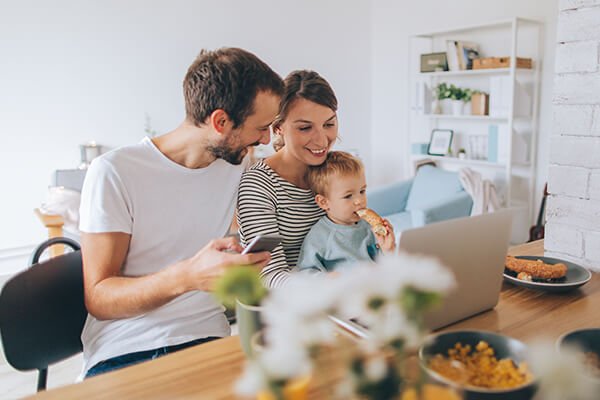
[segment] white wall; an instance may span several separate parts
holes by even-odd
[[[180,84],[187,67],[202,47],[239,46],[255,52],[283,75],[296,68],[310,68],[319,71],[331,82],[339,98],[342,141],[338,148],[359,150],[366,163],[371,187],[404,177],[404,131],[407,112],[406,71],[407,38],[411,33],[516,16],[535,18],[546,22],[546,43],[541,96],[538,162],[538,193],[546,179],[550,125],[550,99],[554,51],[557,0],[487,0],[423,1],[373,0],[305,0],[301,2],[268,0],[214,2],[205,0],[123,1],[25,0],[18,2],[3,1],[0,14],[0,175],[3,188],[0,203],[0,216],[4,229],[0,230],[0,270],[3,256],[26,253],[32,245],[44,239],[46,234],[31,211],[44,200],[52,169],[77,167],[79,159],[79,144],[93,139],[110,147],[136,142],[144,136],[144,113],[151,115],[153,128],[160,132],[172,129],[184,118]]]
[[[561,0],[558,21],[556,71],[553,100],[554,108],[554,127],[550,150],[549,193],[545,246],[547,254],[572,260],[584,266],[600,271],[600,57],[600,0]]]
[[[558,0],[493,0],[459,0],[451,1],[429,0],[413,1],[379,0],[374,3],[372,14],[373,38],[373,52],[372,69],[373,73],[372,104],[372,154],[371,173],[373,185],[409,177],[405,169],[406,141],[406,119],[408,115],[407,92],[408,88],[407,75],[408,37],[413,34],[487,22],[515,17],[515,16],[539,20],[545,22],[545,33],[544,58],[542,66],[542,76],[539,133],[538,138],[536,200],[534,204],[539,204],[544,183],[547,179],[548,151],[552,117],[551,110],[551,101],[554,61],[554,46],[556,34],[556,12]]]
[[[42,241],[46,234],[32,212],[44,200],[52,169],[77,167],[79,160],[78,144],[92,140],[110,147],[138,142],[144,135],[145,112],[151,116],[153,128],[161,132],[168,131],[180,123],[184,116],[181,83],[186,70],[201,48],[240,46],[256,53],[282,75],[299,68],[310,68],[319,72],[329,80],[339,97],[341,132],[344,138],[340,148],[361,148],[361,156],[369,160],[371,115],[370,2],[353,0],[351,7],[345,0],[306,0],[302,2],[270,0],[236,1],[201,1],[187,0],[153,1],[127,1],[25,0],[19,2],[2,1],[0,8],[0,167],[2,190],[0,209],[0,266],[2,255],[26,253],[32,244]]]

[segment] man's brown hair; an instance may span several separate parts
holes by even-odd
[[[330,179],[336,175],[341,176],[350,176],[359,174],[364,172],[364,167],[361,161],[357,158],[346,152],[338,151],[333,151],[328,153],[326,160],[320,165],[314,166],[310,166],[306,174],[306,180],[310,188],[314,193],[326,196],[328,187],[330,182]]]
[[[183,86],[186,114],[186,118],[197,126],[202,126],[214,110],[221,109],[226,112],[236,128],[240,126],[254,111],[254,100],[257,94],[262,91],[271,92],[279,96],[283,95],[283,80],[269,66],[253,54],[242,49],[236,48],[223,48],[213,51],[203,50],[189,68],[183,82]]]

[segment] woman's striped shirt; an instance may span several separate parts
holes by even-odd
[[[237,210],[240,238],[242,245],[246,244],[259,234],[266,235],[272,235],[276,234],[282,236],[282,244],[276,247],[271,254],[271,262],[262,270],[261,275],[267,287],[271,288],[282,286],[289,277],[291,269],[296,266],[301,246],[304,239],[311,227],[324,215],[324,211],[316,205],[312,191],[308,189],[302,189],[285,180],[261,160],[248,169],[242,176],[238,194]]]

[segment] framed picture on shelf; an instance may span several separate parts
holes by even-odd
[[[425,72],[448,71],[448,62],[446,52],[439,52],[435,53],[421,54],[420,72],[425,73]]]
[[[453,137],[453,131],[448,129],[433,129],[431,134],[431,138],[427,150],[427,154],[431,155],[440,156],[444,156],[448,155],[451,145]]]

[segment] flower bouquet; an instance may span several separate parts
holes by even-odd
[[[400,255],[381,256],[376,265],[369,263],[354,265],[334,278],[324,275],[296,274],[284,288],[273,290],[263,303],[263,316],[266,327],[263,332],[264,343],[261,352],[248,362],[244,374],[236,387],[241,394],[254,394],[267,389],[275,400],[285,400],[285,387],[312,374],[318,353],[333,347],[339,338],[337,326],[332,322],[331,315],[346,319],[352,318],[369,327],[369,336],[351,347],[344,359],[344,377],[335,392],[339,398],[375,399],[380,400],[401,399],[401,393],[410,387],[422,385],[419,379],[409,380],[407,355],[418,348],[423,341],[426,333],[423,324],[423,314],[440,301],[444,293],[453,286],[453,277],[437,260],[420,256]]]

